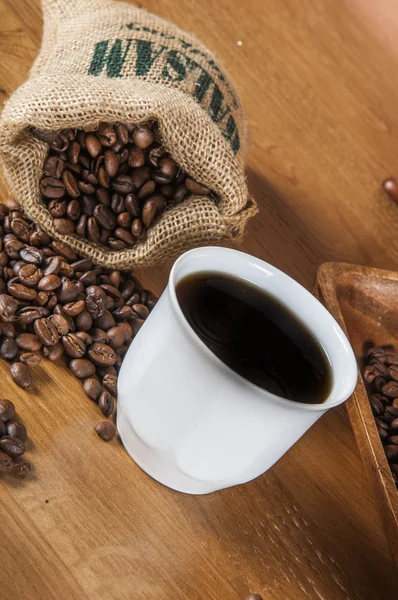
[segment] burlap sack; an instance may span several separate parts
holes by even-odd
[[[53,237],[64,241],[80,254],[92,258],[95,262],[111,268],[131,268],[152,265],[171,258],[194,246],[220,243],[242,237],[246,220],[256,212],[255,203],[248,198],[243,169],[242,152],[246,135],[246,125],[240,101],[227,76],[214,56],[199,42],[173,25],[134,6],[117,0],[42,0],[44,27],[42,47],[26,81],[7,102],[0,121],[0,158],[10,190],[22,205],[27,214]],[[26,130],[30,126],[52,130],[67,128],[79,128],[103,122],[145,121],[150,119],[158,120],[165,147],[174,158],[191,176],[217,193],[220,200],[217,204],[207,198],[195,196],[163,214],[150,230],[146,239],[131,249],[116,251],[81,239],[75,235],[63,236],[54,231],[53,220],[39,194],[39,179],[48,149],[47,144],[36,139]]]

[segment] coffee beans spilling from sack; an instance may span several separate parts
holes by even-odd
[[[370,392],[369,398],[379,435],[385,451],[395,483],[398,489],[398,352],[390,348],[374,347],[369,350],[365,360],[366,365],[363,372],[364,379]]]
[[[241,240],[248,220],[257,213],[255,201],[249,197],[244,169],[244,154],[247,143],[247,125],[241,100],[230,77],[216,56],[199,41],[173,24],[129,3],[117,0],[42,0],[43,18],[43,43],[26,81],[7,101],[0,117],[0,163],[3,167],[6,183],[28,216],[54,239],[67,243],[75,252],[109,269],[133,269],[156,265],[176,258],[185,251],[198,246],[226,244]],[[61,175],[53,177],[63,165],[55,160],[61,153],[63,162],[72,164]],[[50,132],[46,142],[34,136],[35,129]],[[50,152],[53,162],[46,166],[48,180],[43,182],[43,166]],[[115,124],[148,124],[126,132],[124,127]],[[170,154],[157,153],[160,142],[157,127],[163,146]],[[67,139],[51,137],[53,132],[66,132]],[[64,219],[55,223],[48,209],[50,202],[56,219]],[[102,190],[96,215],[92,214],[98,203],[97,190]],[[63,200],[75,200],[66,210]],[[86,214],[83,209],[83,195],[92,199],[85,200]],[[138,206],[127,195],[137,196]],[[208,192],[208,188],[216,194],[217,202]]]
[[[105,270],[93,264],[91,259],[82,259],[63,243],[53,240],[18,210],[11,211],[4,205],[0,206],[0,357],[11,362],[10,375],[19,387],[28,388],[32,383],[32,372],[40,363],[43,356],[54,362],[65,356],[69,368],[76,377],[82,380],[85,394],[97,404],[104,415],[109,418],[114,414],[117,389],[117,376],[124,356],[135,334],[145,321],[156,301],[150,292],[141,288],[136,279],[126,272]],[[102,439],[109,441],[115,434],[113,423],[100,424],[96,430]]]
[[[21,477],[25,477],[31,473],[31,463],[21,458],[25,451],[25,443],[27,439],[27,431],[25,426],[16,420],[16,412],[14,404],[10,400],[4,399],[0,399],[0,475],[5,474],[11,474]]]
[[[91,242],[108,246],[111,250],[122,250],[143,240],[157,218],[169,207],[174,206],[192,195],[209,196],[210,190],[189,177],[176,163],[165,150],[160,140],[157,128],[153,123],[141,124],[126,123],[122,124],[102,124],[94,131],[70,130],[55,132],[34,129],[33,133],[37,138],[49,144],[50,150],[44,166],[40,184],[41,195],[54,219],[54,226],[57,233],[67,235],[74,234]]]

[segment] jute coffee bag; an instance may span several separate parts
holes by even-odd
[[[242,155],[245,143],[246,125],[240,101],[227,76],[209,50],[196,40],[173,25],[130,4],[116,0],[43,0],[44,31],[42,47],[26,81],[7,102],[0,121],[0,158],[10,190],[22,205],[26,213],[54,238],[61,239],[78,252],[109,268],[130,268],[152,265],[171,258],[192,247],[207,244],[215,244],[241,238],[247,219],[256,213],[256,205],[248,197],[243,168]],[[194,196],[164,213],[149,231],[146,239],[130,249],[114,251],[73,235],[61,236],[55,231],[52,218],[40,196],[39,181],[49,145],[33,137],[30,127],[48,130],[59,130],[68,128],[85,129],[107,122],[143,122],[157,120],[165,148],[182,168],[195,179],[215,192],[219,198],[217,202],[205,197]]]

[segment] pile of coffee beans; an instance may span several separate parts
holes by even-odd
[[[65,243],[55,241],[18,210],[10,210],[4,205],[0,205],[0,357],[11,362],[11,377],[21,388],[28,388],[32,383],[32,370],[39,365],[43,356],[54,362],[64,356],[72,373],[83,382],[83,388],[87,396],[97,404],[105,417],[111,418],[115,411],[118,371],[130,343],[156,303],[154,296],[148,291],[141,288],[136,279],[127,272],[105,271],[102,267],[93,265],[91,259],[79,258]],[[101,438],[108,441],[116,434],[112,422],[97,425],[96,431]]]
[[[54,227],[59,234],[75,234],[92,242],[105,245],[114,250],[119,250],[133,246],[144,239],[148,230],[167,207],[180,203],[191,195],[210,195],[210,190],[189,177],[176,163],[164,149],[155,123],[138,124],[128,123],[102,124],[97,129],[89,131],[77,130],[48,131],[32,129],[32,133],[39,139],[49,144],[49,153],[44,165],[40,186],[41,195],[54,219]]]
[[[363,372],[363,376],[369,391],[369,398],[379,435],[385,451],[395,483],[398,489],[398,352],[391,348],[372,347],[365,358],[365,366]]]
[[[27,461],[21,458],[25,451],[25,443],[27,439],[27,431],[25,426],[16,420],[16,412],[14,404],[10,400],[4,399],[0,399],[0,474],[10,474],[25,478],[31,471],[31,464]]]

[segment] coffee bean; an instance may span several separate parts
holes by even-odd
[[[16,413],[14,404],[11,401],[7,399],[0,399],[0,420],[4,423],[6,423],[14,419]]]
[[[32,471],[32,465],[27,461],[23,460],[13,464],[12,475],[23,478],[27,477]]]
[[[109,345],[98,342],[94,342],[88,351],[88,354],[93,363],[99,366],[111,366],[115,364],[116,360],[116,354],[114,350]]]
[[[5,323],[1,323],[0,321],[0,330],[1,334],[7,337],[14,338],[16,337],[16,331],[15,326],[11,323],[7,322]]]
[[[93,342],[93,340],[91,336],[88,332],[82,331],[77,331],[76,334],[84,343],[86,347],[91,346]]]
[[[16,437],[10,436],[5,436],[0,439],[0,451],[4,452],[9,456],[13,458],[22,455],[25,451],[25,446],[22,440]]]
[[[389,382],[384,385],[383,384],[382,390],[383,394],[389,398],[394,398],[398,396],[398,383],[394,381],[389,381]]]
[[[57,342],[56,344],[49,346],[44,346],[42,350],[43,353],[46,358],[52,362],[54,362],[60,359],[64,353],[64,348],[61,342]]]
[[[46,198],[50,198],[50,199],[63,197],[65,194],[65,187],[63,182],[53,177],[44,177],[40,183],[40,191],[42,195]]]
[[[85,303],[86,309],[93,319],[97,319],[101,317],[104,313],[105,309],[103,299],[101,296],[93,295],[89,295],[86,299]]]
[[[102,146],[109,147],[116,143],[117,139],[116,133],[113,127],[109,126],[105,124],[99,126],[97,134],[98,139],[102,145]]]
[[[64,162],[57,156],[51,156],[46,159],[43,168],[43,176],[47,177],[60,179],[64,168]]]
[[[84,310],[85,306],[85,301],[83,300],[79,300],[79,301],[68,303],[63,306],[63,311],[64,309],[65,314],[71,317],[74,317],[78,315]]]
[[[397,179],[393,178],[389,178],[385,180],[384,180],[382,184],[384,189],[390,197],[391,199],[397,203],[398,203],[398,183]]]
[[[38,336],[30,333],[20,333],[16,338],[16,343],[19,348],[26,351],[33,352],[37,351],[41,349],[42,343]]]
[[[16,356],[18,352],[18,347],[15,340],[12,337],[4,336],[0,341],[0,357],[4,359],[9,361],[13,360]]]
[[[98,423],[94,429],[101,439],[107,442],[112,440],[115,437],[116,433],[116,429],[114,425],[108,421],[104,421],[106,422],[102,422]]]
[[[91,337],[94,342],[99,342],[103,344],[108,344],[109,340],[109,337],[105,331],[99,328],[93,327],[95,328],[90,329],[89,333]]]
[[[144,225],[147,229],[151,227],[154,221],[156,214],[157,207],[155,202],[154,201],[150,199],[145,204],[142,211],[142,220]]]
[[[101,410],[105,416],[110,416],[113,414],[115,405],[114,401],[114,397],[112,395],[109,391],[105,391],[101,393],[101,394],[98,401],[98,404]]]
[[[133,192],[134,188],[134,184],[132,179],[129,175],[126,174],[122,175],[118,175],[114,180],[112,184],[113,190],[119,194],[125,195]]]
[[[23,442],[25,442],[27,438],[27,431],[25,426],[21,423],[14,421],[9,421],[7,424],[6,428],[7,434],[8,436],[17,438]]]
[[[396,352],[386,352],[384,356],[384,362],[388,365],[398,365],[398,353]]]
[[[42,271],[36,266],[32,264],[26,264],[19,269],[17,274],[21,283],[26,286],[31,287],[36,287],[43,275]]]
[[[72,372],[77,378],[84,379],[91,376],[95,374],[95,365],[87,359],[74,359],[69,363],[69,367]]]
[[[103,205],[99,203],[96,207],[94,211],[94,217],[98,224],[108,230],[110,230],[114,228],[116,224],[116,217],[110,209]]]
[[[92,217],[89,217],[87,223],[87,236],[89,241],[96,243],[98,243],[100,239],[100,233],[98,225],[96,220]]]
[[[65,200],[54,199],[49,202],[48,207],[50,214],[55,218],[63,217],[65,215],[67,207],[67,201]]]
[[[41,250],[35,247],[31,246],[27,246],[22,248],[19,253],[21,257],[25,262],[37,265],[41,263],[44,258],[43,254]]]
[[[14,381],[19,387],[24,388],[29,387],[32,383],[32,379],[29,368],[21,362],[16,362],[11,365],[10,372],[11,376]]]
[[[115,326],[109,329],[108,329],[107,333],[109,340],[109,344],[112,348],[116,350],[121,347],[124,343],[124,333],[119,327]]]
[[[73,174],[68,170],[64,170],[62,176],[62,180],[65,187],[66,192],[70,197],[75,198],[79,197],[81,193],[77,182]]]
[[[131,228],[132,235],[138,240],[140,240],[144,238],[146,233],[146,230],[142,221],[138,218],[133,220]]]
[[[46,275],[39,281],[38,288],[43,291],[51,291],[57,289],[62,285],[62,281],[60,277],[58,275],[52,274],[48,274],[50,275]]]
[[[62,242],[56,241],[51,242],[51,246],[57,255],[59,255],[64,258],[71,261],[76,261],[78,258],[77,254],[69,247],[64,243]]]
[[[0,452],[0,473],[10,473],[12,472],[14,467],[14,463],[11,457],[10,457],[6,454],[4,452]]]
[[[102,382],[102,384],[105,389],[110,392],[113,396],[117,397],[117,376],[115,375],[107,374],[103,377]]]
[[[112,178],[116,176],[118,172],[119,168],[119,159],[116,154],[112,151],[111,150],[107,150],[104,154],[105,162],[105,170],[108,176]]]
[[[124,342],[125,344],[130,342],[132,338],[133,332],[131,325],[124,321],[119,323],[118,324],[118,328],[123,332],[124,336]]]
[[[58,299],[61,304],[65,304],[76,300],[79,294],[79,289],[76,282],[69,279],[63,279],[61,287],[57,291],[57,295]]]
[[[103,390],[100,382],[96,379],[90,377],[84,381],[83,388],[87,396],[94,401],[97,402]]]
[[[52,322],[60,336],[66,335],[69,331],[69,326],[68,321],[65,317],[65,316],[57,314],[54,314],[49,317],[49,320]]]
[[[31,368],[39,365],[41,361],[42,358],[39,352],[31,351],[27,351],[29,352],[25,352],[20,355],[20,362]]]
[[[82,358],[86,352],[86,348],[84,342],[74,333],[68,333],[66,336],[62,336],[61,340],[65,351],[67,355],[73,358]]]
[[[28,325],[32,323],[37,319],[48,315],[48,309],[41,307],[30,306],[21,308],[18,312],[18,323],[22,325]],[[37,297],[36,300],[37,302]]]
[[[56,344],[59,340],[59,334],[57,329],[53,321],[49,318],[43,318],[37,319],[34,323],[34,330],[38,338],[42,344],[49,346]]]
[[[7,290],[9,294],[16,298],[21,300],[28,301],[35,299],[38,293],[33,289],[18,283],[14,282],[10,282],[7,286]]]
[[[64,218],[60,218],[58,219],[54,219],[54,227],[57,232],[58,233],[62,235],[70,235],[74,232],[75,228],[75,226],[72,220]]]

